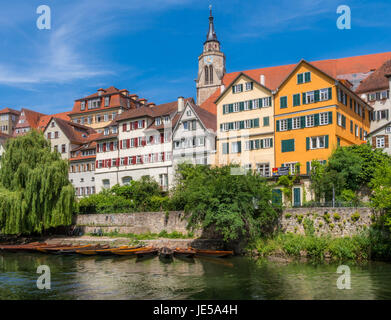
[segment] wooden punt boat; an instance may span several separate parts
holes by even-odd
[[[95,250],[96,254],[101,255],[115,255],[114,250],[115,252],[127,250],[132,250],[141,248],[143,246],[137,245],[139,246],[124,246],[116,247],[112,248]]]
[[[109,245],[104,245],[102,246],[99,244],[94,247],[83,248],[78,250],[75,250],[75,254],[76,253],[84,255],[94,255],[98,254],[95,252],[98,250],[105,250],[109,249]]]
[[[165,247],[164,247],[159,250],[159,259],[163,261],[164,262],[171,262],[173,258],[173,250],[169,248]]]
[[[196,256],[200,256],[217,257],[225,257],[233,255],[233,251],[228,251],[210,250],[203,250],[191,248],[192,249],[196,251]]]
[[[143,258],[149,256],[157,255],[159,250],[155,248],[142,248],[141,250],[137,250],[135,253],[135,254],[137,257],[138,258]]]
[[[56,247],[60,245],[56,244],[52,244],[50,245],[46,243],[29,243],[31,244],[15,245],[6,245],[0,246],[0,250],[3,251],[9,251],[14,252],[23,251],[27,251],[31,252],[32,251],[36,251],[38,247],[39,248],[41,247],[43,248]]]
[[[174,256],[178,257],[193,258],[195,256],[196,252],[194,249],[187,249],[175,248],[173,254],[174,252]]]
[[[37,250],[44,253],[64,254],[70,253],[74,253],[77,250],[91,247],[91,244],[87,244],[89,245],[75,246],[67,246],[49,247],[51,248],[43,247],[39,247],[35,249]]]
[[[116,255],[127,256],[134,255],[138,253],[138,252],[147,251],[153,248],[145,247],[140,247],[142,248],[138,248],[127,250],[128,249],[120,250],[112,250],[111,252]]]

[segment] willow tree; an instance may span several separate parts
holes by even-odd
[[[46,229],[53,227],[71,225],[74,202],[74,189],[68,179],[68,161],[62,160],[58,152],[51,152],[50,144],[44,137],[42,133],[36,131],[32,131],[27,134],[8,141],[0,163],[0,233],[5,234],[20,234],[41,233]]]

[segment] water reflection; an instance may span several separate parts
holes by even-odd
[[[296,262],[285,264],[262,261],[257,262],[241,257],[225,259],[201,258],[192,260],[174,259],[172,263],[163,263],[157,257],[139,262],[135,258],[127,257],[61,256],[30,253],[2,253],[0,257],[0,299],[391,299],[391,265],[386,263],[368,263],[360,265],[351,265],[351,290],[337,290],[336,282],[338,277],[336,264],[317,264]],[[51,267],[52,281],[51,290],[37,290],[36,281],[39,276],[36,272],[38,266],[43,264]]]

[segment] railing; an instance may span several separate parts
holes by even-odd
[[[310,201],[311,202],[302,203],[301,205],[297,205],[293,204],[293,207],[336,207],[334,208],[343,207],[351,207],[355,208],[362,207],[369,207],[369,204],[364,202],[357,202],[353,201],[349,202],[345,201],[337,201],[333,202],[333,201],[320,202]]]

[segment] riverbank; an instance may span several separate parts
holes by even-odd
[[[256,258],[266,258],[277,261],[290,261],[294,259],[309,259],[339,261],[342,260],[361,261],[374,260],[391,260],[391,239],[388,233],[387,234],[376,230],[369,230],[360,234],[349,237],[338,237],[324,236],[304,235],[289,233],[281,233],[275,236],[267,238],[260,238],[250,244],[247,248],[247,254]]]

